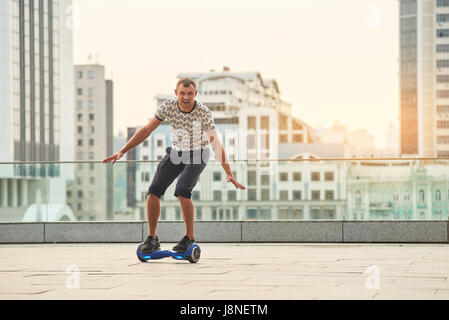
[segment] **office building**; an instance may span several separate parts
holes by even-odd
[[[449,157],[449,60],[448,56],[449,50],[449,0],[401,0],[399,21],[400,27],[400,155],[412,155],[424,157]]]

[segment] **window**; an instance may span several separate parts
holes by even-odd
[[[311,175],[311,181],[320,181],[320,172],[312,172]]]
[[[230,201],[234,201],[238,200],[236,198],[236,194],[237,194],[235,190],[231,190],[227,191],[227,200]]]
[[[267,116],[262,116],[260,119],[260,123],[261,127],[259,127],[263,130],[269,130],[269,117]]]
[[[445,53],[449,52],[449,44],[437,44],[437,53]]]
[[[90,184],[94,184],[95,182],[95,178],[94,177],[90,177],[89,180]]]
[[[448,83],[449,81],[449,75],[437,75],[437,83]]]
[[[198,191],[193,191],[192,194],[192,200],[200,200],[200,192]]]
[[[82,121],[83,119],[83,114],[79,113],[77,116],[78,121]]]
[[[248,171],[247,175],[248,179],[248,185],[256,185],[256,171]]]
[[[437,90],[437,97],[440,98],[449,98],[449,90]]]
[[[279,143],[288,143],[288,135],[286,134],[283,134],[279,135]]]
[[[96,90],[92,87],[89,87],[88,90],[89,97],[90,96],[94,95],[95,91]]]
[[[144,140],[143,143],[143,147],[148,147],[149,143],[148,144],[148,140]]]
[[[438,105],[437,108],[437,112],[440,113],[449,113],[449,105]]]
[[[449,14],[437,14],[437,22],[441,23],[445,22],[449,22]]]
[[[292,121],[292,129],[295,130],[302,130],[303,128],[303,126],[299,123],[295,121]]]
[[[82,108],[83,104],[83,101],[82,100],[78,100],[77,102],[77,106],[79,109]]]
[[[257,200],[257,190],[255,189],[247,189],[248,191],[248,200],[253,200],[253,201]]]
[[[410,196],[408,192],[407,191],[404,195],[404,201],[408,202],[410,200]]]
[[[399,196],[397,192],[394,192],[393,195],[393,201],[397,202],[398,200],[399,202]]]
[[[91,113],[89,115],[89,120],[92,120],[90,121],[94,120],[94,115],[95,114]]]
[[[89,152],[89,159],[92,160],[93,160],[95,155],[94,152]]]
[[[247,148],[250,149],[256,149],[256,135],[254,134],[248,134],[247,139]]]
[[[288,191],[286,190],[283,190],[279,191],[279,200],[288,200]]]
[[[361,202],[362,197],[361,199],[361,193],[360,191],[356,191],[355,194],[355,203],[356,205],[360,205],[362,201]]]
[[[449,120],[438,120],[437,123],[437,128],[449,128]]]
[[[83,140],[82,139],[78,139],[78,146],[82,146],[83,144]]]
[[[332,190],[326,190],[325,193],[325,200],[334,200],[334,191]]]
[[[293,193],[293,200],[301,200],[302,196],[302,192],[299,190],[294,190]]]
[[[282,113],[279,118],[279,130],[288,130],[288,117],[286,115],[282,115]]]
[[[303,209],[301,208],[293,208],[293,217],[291,218],[296,219],[303,219]]]
[[[164,157],[162,155],[158,155],[157,158],[158,161],[162,159]]]
[[[78,79],[82,79],[83,77],[83,72],[81,71],[77,71],[77,77]]]
[[[266,134],[262,134],[260,135],[261,141],[261,148],[264,149],[268,149],[270,148],[270,144],[269,139],[270,141],[270,136],[267,132]]]
[[[437,38],[444,38],[449,37],[449,29],[437,29]]]
[[[440,158],[448,158],[449,156],[449,151],[438,151],[437,153],[437,157]]]
[[[320,200],[320,191],[318,190],[312,190],[311,194],[312,196],[312,200]]]
[[[198,208],[196,208],[196,219],[198,220],[202,220],[202,208],[200,207]]]
[[[148,156],[143,156],[143,161],[148,161]]]
[[[214,190],[216,191],[213,191],[213,200],[216,201],[221,201],[222,199],[222,192],[218,190]]]
[[[262,189],[261,192],[262,199],[260,200],[264,200],[266,201],[270,200],[270,190],[268,189]]]
[[[81,190],[79,191],[78,192],[78,198],[83,198],[83,191]]]
[[[437,136],[437,142],[440,144],[449,144],[449,136]]]
[[[163,145],[163,140],[162,139],[158,139],[157,142],[157,146],[160,147]]]
[[[295,143],[302,143],[303,141],[303,135],[301,134],[293,134],[292,137],[292,142]]]
[[[88,78],[90,79],[94,79],[94,72],[92,71],[88,71]]]
[[[89,139],[89,146],[94,146],[94,139]]]
[[[221,172],[213,172],[213,181],[221,181]]]
[[[88,104],[89,108],[94,108],[95,104],[94,106],[94,101],[93,100],[89,100]]]
[[[325,172],[325,181],[334,181],[334,172]]]
[[[77,88],[77,95],[82,95],[83,93],[83,89],[81,88]]]
[[[449,0],[437,0],[437,7],[449,7]]]
[[[248,130],[256,130],[256,117],[252,116],[248,117]]]
[[[95,132],[95,127],[94,126],[90,126],[89,129],[89,133],[92,134]]]
[[[269,185],[269,175],[263,174],[261,176],[261,185]]]
[[[437,60],[437,68],[445,68],[449,67],[449,60]]]
[[[420,202],[424,202],[425,200],[425,195],[424,190],[419,190],[419,200]]]
[[[436,190],[435,195],[435,199],[437,202],[441,202],[441,192],[440,190]]]
[[[286,172],[280,172],[279,175],[279,180],[285,182],[283,181],[288,181],[288,173]]]
[[[302,180],[302,176],[301,172],[293,172],[293,181],[300,181]]]
[[[72,192],[70,191],[66,191],[66,197],[69,198],[72,196]]]

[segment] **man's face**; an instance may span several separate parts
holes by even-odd
[[[188,87],[186,87],[181,83],[175,91],[176,96],[178,97],[178,101],[181,106],[186,109],[191,108],[194,106],[194,99],[198,92],[192,84]]]

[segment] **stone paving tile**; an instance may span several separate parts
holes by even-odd
[[[0,299],[222,299],[433,299],[449,299],[449,246],[442,244],[423,245],[415,244],[200,244],[203,250],[200,263],[194,264],[167,259],[142,263],[137,260],[135,253],[136,244],[66,244],[0,245]],[[372,265],[379,266],[380,290],[367,290],[366,282],[370,274],[365,271]],[[80,288],[69,290],[65,285],[68,275],[67,266],[77,266],[79,270]]]

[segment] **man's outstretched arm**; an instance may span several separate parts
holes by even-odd
[[[125,153],[141,143],[163,122],[154,117],[147,125],[142,128],[138,130],[123,148],[119,151],[113,155],[103,160],[103,163],[108,163],[113,160],[112,164],[113,164],[122,157]]]
[[[213,149],[217,159],[221,164],[226,174],[226,178],[227,182],[232,182],[236,188],[241,189],[247,189],[237,181],[233,175],[229,164],[227,160],[226,154],[224,149],[219,139],[216,129],[212,129],[205,132]]]

